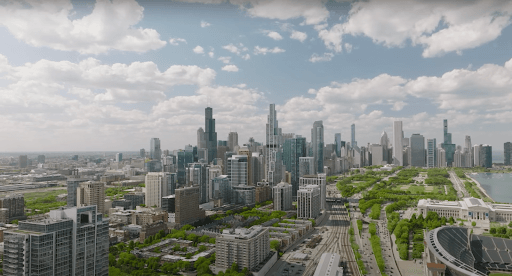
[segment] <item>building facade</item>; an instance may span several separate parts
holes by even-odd
[[[318,174],[316,175],[306,175],[300,178],[299,181],[299,186],[300,188],[305,187],[311,185],[316,185],[319,187],[320,191],[320,208],[322,209],[326,209],[326,174]]]
[[[160,139],[158,138],[151,138],[150,141],[150,158],[156,160],[160,160],[161,158],[162,153],[160,143]]]
[[[216,158],[217,154],[217,133],[215,127],[215,119],[213,119],[213,112],[212,108],[208,107],[206,108],[205,109],[205,132],[204,134],[206,142],[206,147],[208,150],[208,163],[212,162],[213,159]]]
[[[483,200],[475,198],[465,198],[461,201],[442,201],[427,199],[420,199],[417,205],[420,212],[425,217],[428,211],[435,211],[439,216],[450,217],[473,221],[474,220],[478,220],[502,222],[508,222],[512,221],[512,204],[497,204],[483,201]]]
[[[314,219],[320,215],[320,189],[318,185],[310,185],[302,187],[298,190],[297,197],[297,218],[304,219]]]
[[[88,182],[84,182],[79,184],[77,191],[77,207],[87,206],[91,206],[93,205],[97,206],[97,212],[102,213],[108,213],[108,210],[105,210],[105,186],[103,182],[94,182],[90,181]]]
[[[199,187],[184,187],[186,188],[176,189],[175,209],[175,222],[179,225],[183,225],[191,223],[205,218],[205,211],[199,208]]]
[[[324,131],[323,122],[321,121],[315,121],[311,130],[311,137],[313,153],[315,169],[315,173],[323,173],[324,165],[323,166],[324,156],[323,152],[324,148]]]
[[[272,188],[273,192],[273,204],[274,210],[279,211],[287,211],[292,209],[292,185],[284,182],[282,182]]]
[[[511,142],[508,142],[504,143],[504,165],[512,165],[512,144]]]
[[[418,167],[424,167],[426,166],[425,161],[425,140],[423,136],[419,134],[412,134],[412,135],[410,139],[411,157],[409,162],[411,166]]]
[[[145,180],[146,189],[145,196],[145,204],[150,207],[155,206],[159,208],[162,206],[162,197],[169,195],[168,190],[169,185],[170,177],[168,173],[160,172],[151,172],[146,175]]]
[[[393,154],[392,159],[394,164],[398,166],[403,166],[403,138],[402,121],[394,121],[393,126]]]

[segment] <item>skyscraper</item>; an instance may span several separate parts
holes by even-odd
[[[291,177],[292,193],[294,197],[298,189],[298,184],[300,172],[300,158],[306,156],[306,138],[298,136],[291,139],[286,140],[283,145],[283,162],[286,166],[286,170],[291,173]]]
[[[228,158],[227,163],[227,173],[231,186],[247,185],[248,181],[248,157],[245,155],[233,155],[232,157]]]
[[[44,164],[45,162],[45,155],[38,155],[38,158],[37,159],[39,164]]]
[[[145,180],[146,189],[145,198],[145,204],[150,207],[155,206],[161,209],[162,203],[162,197],[168,196],[169,194],[168,190],[171,179],[168,173],[158,172],[151,172],[146,175]]]
[[[341,133],[335,133],[335,137],[336,153],[337,157],[341,157],[341,150],[342,146],[341,141],[342,143],[341,138]]]
[[[324,131],[323,122],[321,121],[315,121],[313,125],[313,127],[311,131],[311,138],[313,150],[313,155],[315,162],[315,167],[316,173],[323,173],[323,163],[324,155],[323,157],[324,141]]]
[[[121,162],[123,160],[122,153],[116,153],[116,162]]]
[[[383,157],[383,161],[387,164],[389,159],[388,152],[389,154],[389,139],[386,132],[384,130],[383,133],[381,135],[380,143],[382,147],[383,154],[382,155]]]
[[[410,139],[411,151],[411,158],[410,162],[409,162],[411,166],[420,167],[425,167],[425,140],[423,136],[419,134],[413,134]]]
[[[393,147],[393,163],[398,166],[403,166],[403,138],[402,121],[394,121],[393,128],[393,138],[394,142]]]
[[[27,168],[28,164],[28,160],[27,155],[21,155],[19,156],[19,160],[18,164],[19,168]]]
[[[275,104],[270,104],[269,114],[267,118],[266,131],[266,160],[265,164],[266,168],[267,181],[271,187],[272,187],[281,182],[282,176],[282,162],[280,144],[281,146],[281,137],[282,131],[278,126],[277,115],[275,109]]]
[[[204,131],[202,127],[200,127],[197,131],[197,145],[198,149],[201,149],[206,148],[205,132]]]
[[[108,276],[109,235],[109,221],[96,211],[96,206],[81,207],[63,208],[50,211],[50,217],[19,222],[19,229],[4,232],[4,256],[3,269],[4,275],[71,275],[84,276],[89,275]]]
[[[473,148],[474,166],[483,166],[482,159],[482,145],[475,144]]]
[[[452,144],[452,137],[451,133],[448,133],[448,126],[447,119],[444,119],[443,123],[444,137],[444,143],[441,144],[441,147],[445,150],[446,160],[446,166],[448,167],[452,166],[452,164],[454,160],[455,148],[455,144]]]
[[[504,165],[512,165],[512,144],[511,142],[508,142],[504,143]]]
[[[229,151],[235,151],[235,147],[238,146],[238,133],[236,132],[229,132],[228,137],[228,143]]]
[[[146,156],[146,154],[145,149],[140,149],[140,157],[145,158]]]
[[[212,108],[208,107],[205,110],[205,133],[206,147],[208,150],[208,163],[210,163],[217,155],[217,134],[215,128],[215,119],[213,119],[213,113]]]
[[[482,153],[481,152],[482,162],[482,166],[486,168],[491,168],[492,166],[492,146],[488,145],[483,145],[481,149]]]
[[[427,139],[427,166],[428,168],[432,168],[437,167],[437,162],[436,164],[437,158],[436,143],[436,139],[434,138],[432,139]]]
[[[351,147],[354,148],[357,146],[357,142],[355,138],[355,124],[352,124],[351,127]]]
[[[160,139],[158,138],[151,138],[150,143],[150,158],[156,160],[160,160],[162,151],[161,153]]]
[[[108,210],[105,210],[105,184],[102,182],[94,182],[90,181],[86,182],[80,183],[77,189],[77,206],[79,207],[95,205],[97,206],[97,212],[102,213],[108,213]]]

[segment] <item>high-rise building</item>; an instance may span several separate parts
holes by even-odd
[[[324,131],[323,122],[321,121],[315,121],[313,125],[313,127],[311,131],[311,138],[313,150],[313,156],[315,159],[315,173],[322,173],[324,165],[323,166],[324,155],[323,157],[324,141]]]
[[[146,191],[145,196],[145,201],[147,206],[161,208],[162,204],[162,198],[169,195],[168,189],[171,179],[170,174],[162,172],[151,172],[146,175],[145,180]]]
[[[274,210],[279,211],[286,211],[292,209],[292,185],[289,184],[284,182],[282,182],[272,188],[273,196],[273,202]]]
[[[123,156],[122,153],[116,153],[116,160],[115,161],[117,162],[121,162],[123,160]]]
[[[188,187],[176,189],[175,206],[176,210],[175,215],[175,220],[176,224],[183,226],[183,225],[195,222],[196,221],[205,218],[205,211],[199,208],[199,187]]]
[[[45,155],[38,155],[37,159],[39,164],[44,164],[45,162]]]
[[[27,155],[20,155],[19,158],[18,167],[21,168],[27,168],[28,166],[28,160]]]
[[[266,160],[265,164],[266,168],[266,179],[270,186],[274,187],[273,186],[281,182],[283,172],[282,172],[281,143],[281,138],[282,130],[278,127],[278,123],[277,116],[275,108],[275,104],[270,104],[269,113],[267,118],[266,131]]]
[[[321,206],[320,201],[321,196],[320,193],[320,187],[317,185],[307,185],[309,186],[304,186],[299,189],[297,193],[297,218],[304,219],[315,219],[320,213]]]
[[[228,143],[229,151],[235,151],[237,146],[238,146],[238,133],[236,132],[229,132],[228,137]]]
[[[446,165],[447,167],[451,167],[454,160],[455,149],[456,145],[452,143],[452,134],[448,132],[448,126],[447,119],[444,119],[443,123],[444,137],[444,143],[441,144],[441,147],[445,150],[446,160]]]
[[[24,198],[24,194],[11,194],[0,198],[0,223],[6,223],[4,224],[10,223],[14,220],[21,220],[26,219],[24,208],[25,207]]]
[[[197,131],[197,145],[198,149],[205,149],[206,147],[205,133],[202,127],[200,127]]]
[[[160,139],[158,138],[151,138],[150,143],[150,158],[156,160],[160,160],[161,158],[161,150]]]
[[[511,142],[508,142],[504,143],[504,165],[512,165],[512,144]]]
[[[437,167],[437,158],[436,143],[436,139],[434,138],[432,139],[427,139],[427,166],[428,168],[432,168]]]
[[[394,164],[398,166],[403,166],[403,136],[402,121],[394,121],[393,128],[393,155],[392,157],[393,161],[393,165]]]
[[[355,124],[352,124],[351,127],[351,145],[352,149],[356,147],[357,146],[357,142],[355,136]]]
[[[306,156],[306,138],[298,136],[291,139],[286,140],[283,145],[283,162],[286,167],[286,171],[290,172],[291,176],[292,194],[295,196],[298,189],[298,183],[300,175],[300,158]]]
[[[187,168],[187,177],[186,184],[191,185],[198,186],[200,193],[200,205],[209,201],[208,187],[206,180],[207,180],[206,169],[206,164],[202,163],[190,163]]]
[[[311,175],[315,174],[315,162],[314,157],[299,157],[299,178],[305,175]]]
[[[250,271],[254,269],[268,257],[270,253],[270,237],[268,228],[256,225],[248,229],[243,228],[229,229],[224,229],[222,235],[216,238],[215,251],[216,249],[216,259],[215,263],[217,271],[229,269],[233,263],[237,264],[239,268],[248,268]]]
[[[372,165],[382,165],[383,163],[383,161],[385,165],[387,162],[384,162],[384,157],[383,155],[384,151],[383,150],[383,146],[378,144],[371,144],[369,148],[371,152],[371,155]]]
[[[227,175],[221,175],[212,179],[213,197],[214,200],[221,199],[225,203],[231,203],[231,196],[232,192],[230,182]]]
[[[77,190],[79,186],[79,184],[83,182],[87,182],[89,180],[77,178],[68,178],[66,182],[67,188],[67,207],[73,207],[77,206]]]
[[[383,158],[384,164],[388,164],[389,156],[389,140],[386,132],[384,130],[383,133],[381,135],[380,143],[382,147],[382,152],[383,150],[382,156]]]
[[[206,167],[206,182],[207,198],[209,202],[212,199],[214,199],[214,188],[212,180],[217,177],[221,176],[222,174],[222,166],[218,165],[214,165]]]
[[[175,195],[170,195],[168,196],[162,197],[162,209],[167,212],[170,213],[175,213]]]
[[[440,167],[445,167],[447,166],[446,159],[446,153],[444,149],[442,148],[437,148],[437,166]]]
[[[471,141],[471,137],[468,135],[466,135],[465,140],[465,145],[463,150],[464,156],[464,167],[472,167],[474,166],[473,162],[474,162],[472,146]]]
[[[425,140],[423,136],[419,134],[412,134],[411,138],[410,139],[411,154],[410,165],[416,167],[425,167]]]
[[[50,218],[44,218],[24,221],[20,221],[18,229],[4,232],[4,252],[3,269],[4,275],[73,275],[82,276],[93,275],[108,276],[109,232],[109,219],[104,219],[95,206],[82,207],[62,208],[50,211]]]
[[[305,175],[299,179],[299,189],[300,189],[307,186],[313,185],[317,185],[320,189],[320,206],[321,210],[326,208],[325,203],[326,205],[326,175],[327,174],[323,173],[322,174],[312,175]]]
[[[481,149],[482,165],[483,167],[488,168],[492,168],[492,146],[488,145],[483,145]]]
[[[146,156],[146,154],[145,149],[140,149],[140,152],[139,153],[141,158],[145,158]]]
[[[208,107],[205,110],[205,133],[206,147],[208,150],[208,163],[210,163],[217,155],[217,133],[215,129],[215,119],[213,119],[213,113],[212,108]]]
[[[341,133],[335,133],[335,137],[336,153],[337,157],[341,157],[341,150],[342,146],[341,141],[342,143],[341,138]]]
[[[230,182],[231,187],[242,185],[248,185],[247,159],[247,155],[234,155],[228,159],[227,166],[227,172],[228,178]]]
[[[247,205],[251,205],[256,203],[256,201],[255,186],[239,185],[237,186],[232,186],[231,188],[232,192],[231,199],[231,203],[236,204]]]
[[[254,183],[253,182],[253,177],[252,152],[246,147],[239,147],[238,145],[236,146],[238,149],[238,155],[243,155],[247,156],[247,185],[252,186],[256,184]]]
[[[473,148],[474,166],[483,166],[482,159],[482,145],[475,144]]]
[[[96,205],[98,209],[96,209],[98,213],[108,213],[108,210],[105,210],[105,184],[102,182],[96,182],[91,181],[80,183],[77,189],[77,207]]]

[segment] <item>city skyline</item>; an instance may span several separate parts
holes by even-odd
[[[244,145],[250,137],[265,144],[265,128],[269,104],[274,103],[283,133],[294,133],[308,138],[314,121],[323,121],[325,144],[334,143],[334,133],[341,133],[341,141],[351,141],[351,123],[357,127],[357,146],[378,143],[383,130],[393,139],[393,121],[403,121],[404,138],[417,133],[443,143],[442,119],[449,120],[453,144],[464,145],[466,135],[471,136],[472,144],[490,144],[495,152],[500,152],[509,136],[512,95],[508,90],[512,81],[512,60],[510,54],[512,4],[508,1],[488,1],[437,3],[378,1],[344,3],[315,1],[246,1],[240,6],[227,1],[217,4],[177,2],[165,3],[125,1],[70,2],[64,0],[34,6],[6,5],[0,7],[0,33],[4,39],[0,49],[0,128],[9,130],[0,134],[0,152],[55,151],[136,151],[143,147],[148,151],[149,138],[160,138],[162,149],[178,149],[195,142],[198,128],[204,126],[204,108],[213,108],[217,139],[226,141],[232,129],[237,129],[239,145]],[[386,21],[392,12],[401,24]],[[464,36],[465,30],[471,30],[472,36]],[[97,28],[83,28],[93,23]],[[379,31],[383,25],[387,32]]]

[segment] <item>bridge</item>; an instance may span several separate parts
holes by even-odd
[[[359,201],[359,199],[346,198],[338,197],[326,197],[326,202],[343,203],[349,202],[352,203],[358,203]]]

